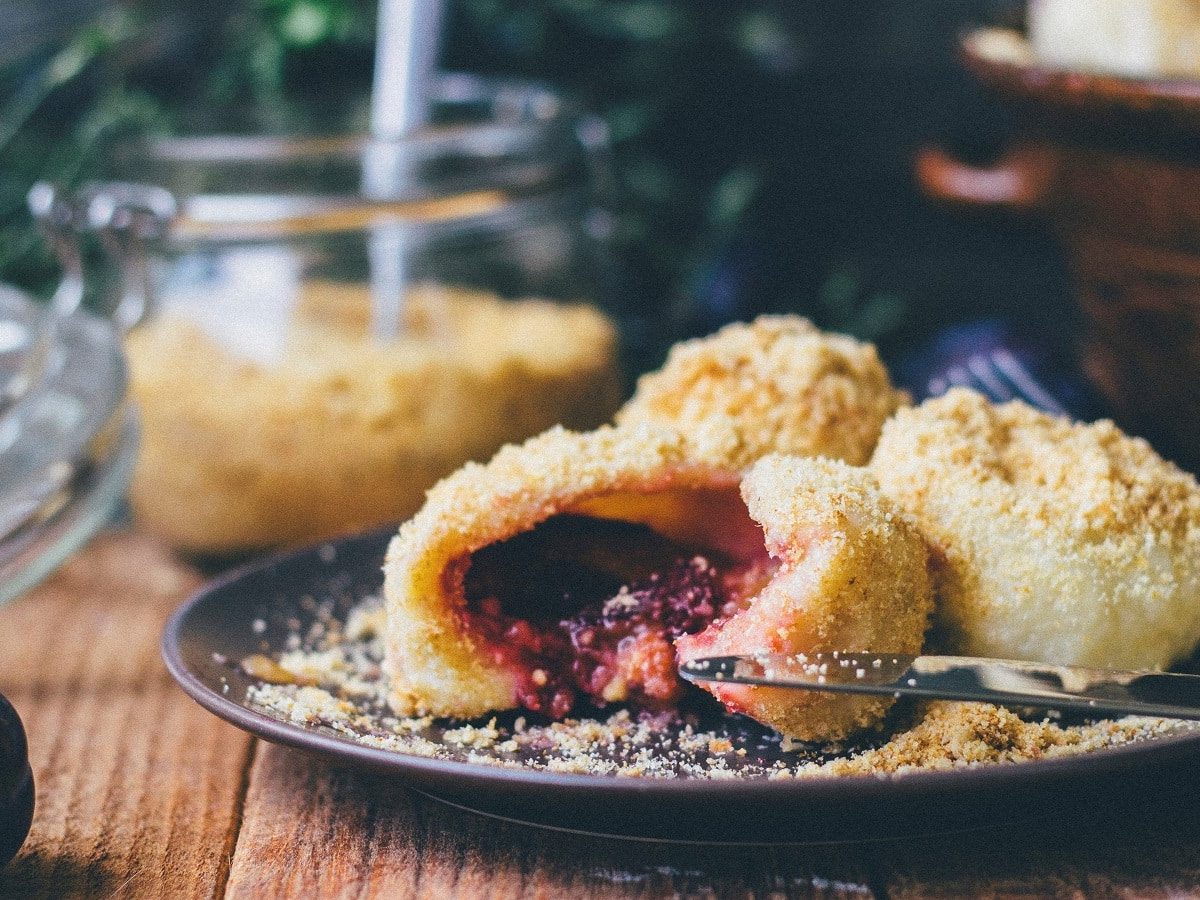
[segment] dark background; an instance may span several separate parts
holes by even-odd
[[[954,59],[957,37],[978,24],[1019,24],[1021,4],[1006,0],[822,0],[768,3],[739,0],[458,0],[450,3],[443,52],[444,68],[535,77],[567,89],[607,119],[614,139],[616,249],[625,288],[640,306],[663,311],[677,335],[767,310],[800,311],[824,325],[876,340],[890,359],[946,324],[994,314],[1055,336],[1069,332],[1064,270],[1052,238],[1037,222],[950,212],[922,199],[912,179],[911,156],[921,144],[936,141],[971,159],[985,159],[1002,148],[1009,128],[1003,110],[976,87]],[[49,11],[38,0],[14,0],[15,21],[0,55],[0,279],[45,292],[55,269],[24,212],[24,193],[38,176],[76,184],[96,169],[113,141],[141,132],[268,131],[282,134],[365,130],[373,45],[374,3],[355,0],[222,0],[207,4],[65,0]]]

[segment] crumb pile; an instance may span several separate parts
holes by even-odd
[[[858,745],[815,745],[781,741],[775,734],[736,717],[719,717],[713,721],[684,712],[640,713],[621,710],[602,718],[581,717],[542,725],[511,713],[469,723],[392,715],[386,703],[386,682],[381,671],[383,610],[379,600],[367,600],[352,610],[344,624],[333,615],[331,603],[314,608],[317,620],[304,636],[293,632],[286,650],[276,657],[252,656],[241,666],[255,681],[246,694],[246,705],[285,721],[328,730],[362,744],[408,754],[513,768],[610,776],[717,779],[753,777],[782,779],[868,775],[881,776],[1067,756],[1198,729],[1198,723],[1132,717],[1075,725],[1022,719],[1016,713],[986,704],[938,702],[904,712],[888,721],[891,738]]]

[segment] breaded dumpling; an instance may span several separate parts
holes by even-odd
[[[424,509],[394,538],[385,563],[386,663],[395,711],[467,718],[516,707],[558,719],[580,704],[626,703],[652,709],[675,705],[687,689],[677,672],[678,653],[849,650],[919,651],[932,601],[926,569],[926,548],[915,528],[877,491],[870,473],[831,460],[774,456],[756,465],[744,480],[736,467],[699,453],[681,433],[668,429],[634,426],[578,434],[556,429],[498,454],[487,466],[469,465],[434,488]],[[724,687],[713,691],[723,702],[793,736],[808,739],[837,738],[878,720],[890,702],[881,699]]]
[[[1052,417],[1017,401],[996,406],[976,393],[960,389],[902,412],[886,424],[870,465],[885,492],[914,515],[935,550],[939,619],[947,648],[968,654],[1116,668],[1163,668],[1191,651],[1200,637],[1200,489],[1195,478],[1160,458],[1145,441],[1127,436],[1108,420],[1086,425]]]
[[[402,526],[386,555],[384,592],[387,606],[386,667],[391,679],[391,704],[397,712],[466,717],[520,706],[556,717],[566,713],[580,694],[605,702],[644,697],[666,703],[674,699],[674,657],[670,633],[658,634],[648,618],[670,619],[673,630],[707,624],[737,587],[724,582],[748,577],[763,552],[761,534],[738,495],[738,469],[725,460],[697,455],[682,434],[669,429],[640,426],[577,434],[557,427],[519,446],[506,446],[487,465],[469,464],[431,489],[422,511]],[[718,555],[723,561],[719,575],[711,563]],[[672,585],[683,600],[663,592]]]
[[[771,452],[839,459],[857,465],[865,465],[878,438],[882,424],[908,398],[893,387],[874,347],[846,336],[821,332],[805,319],[793,316],[763,316],[748,324],[730,324],[711,336],[674,345],[662,369],[641,377],[634,395],[617,415],[617,423],[652,422],[681,428],[698,444],[744,467]]]
[[[697,634],[681,636],[675,644],[681,660],[728,654],[829,652],[836,651],[919,653],[934,601],[927,570],[927,549],[914,524],[880,490],[868,471],[830,460],[771,456],[751,467],[741,487],[751,517],[763,524],[767,548],[780,565],[772,579],[743,610]],[[732,710],[744,713],[793,738],[808,740],[838,739],[881,720],[892,699],[710,683],[703,685]]]

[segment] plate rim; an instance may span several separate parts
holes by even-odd
[[[632,796],[662,794],[683,800],[734,798],[750,799],[759,794],[791,794],[800,799],[828,801],[845,792],[859,800],[884,800],[974,791],[994,793],[1009,788],[1026,790],[1068,779],[1109,777],[1136,767],[1139,761],[1166,763],[1180,760],[1191,751],[1200,762],[1200,731],[1142,740],[1064,757],[1000,763],[970,764],[943,769],[908,772],[773,778],[758,776],[712,779],[707,778],[609,775],[548,771],[521,766],[512,767],[437,758],[366,745],[349,738],[308,728],[256,711],[209,688],[183,661],[179,638],[192,614],[242,579],[282,566],[303,564],[316,555],[318,564],[334,566],[319,558],[323,547],[379,541],[386,546],[398,526],[386,526],[270,554],[237,566],[208,581],[192,593],[172,612],[161,635],[160,652],[167,670],[184,692],[209,712],[240,729],[268,741],[371,769],[375,772],[401,775],[411,772],[433,776],[466,778],[558,792],[596,791]]]

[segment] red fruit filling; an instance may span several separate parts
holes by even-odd
[[[684,634],[695,634],[738,611],[769,577],[770,567],[765,558],[745,562],[673,543],[645,526],[580,516],[558,516],[533,531],[477,552],[465,578],[468,628],[481,637],[494,662],[516,673],[520,706],[559,719],[584,698],[597,705],[624,702],[658,709],[678,701],[686,688],[677,675],[674,641]]]

